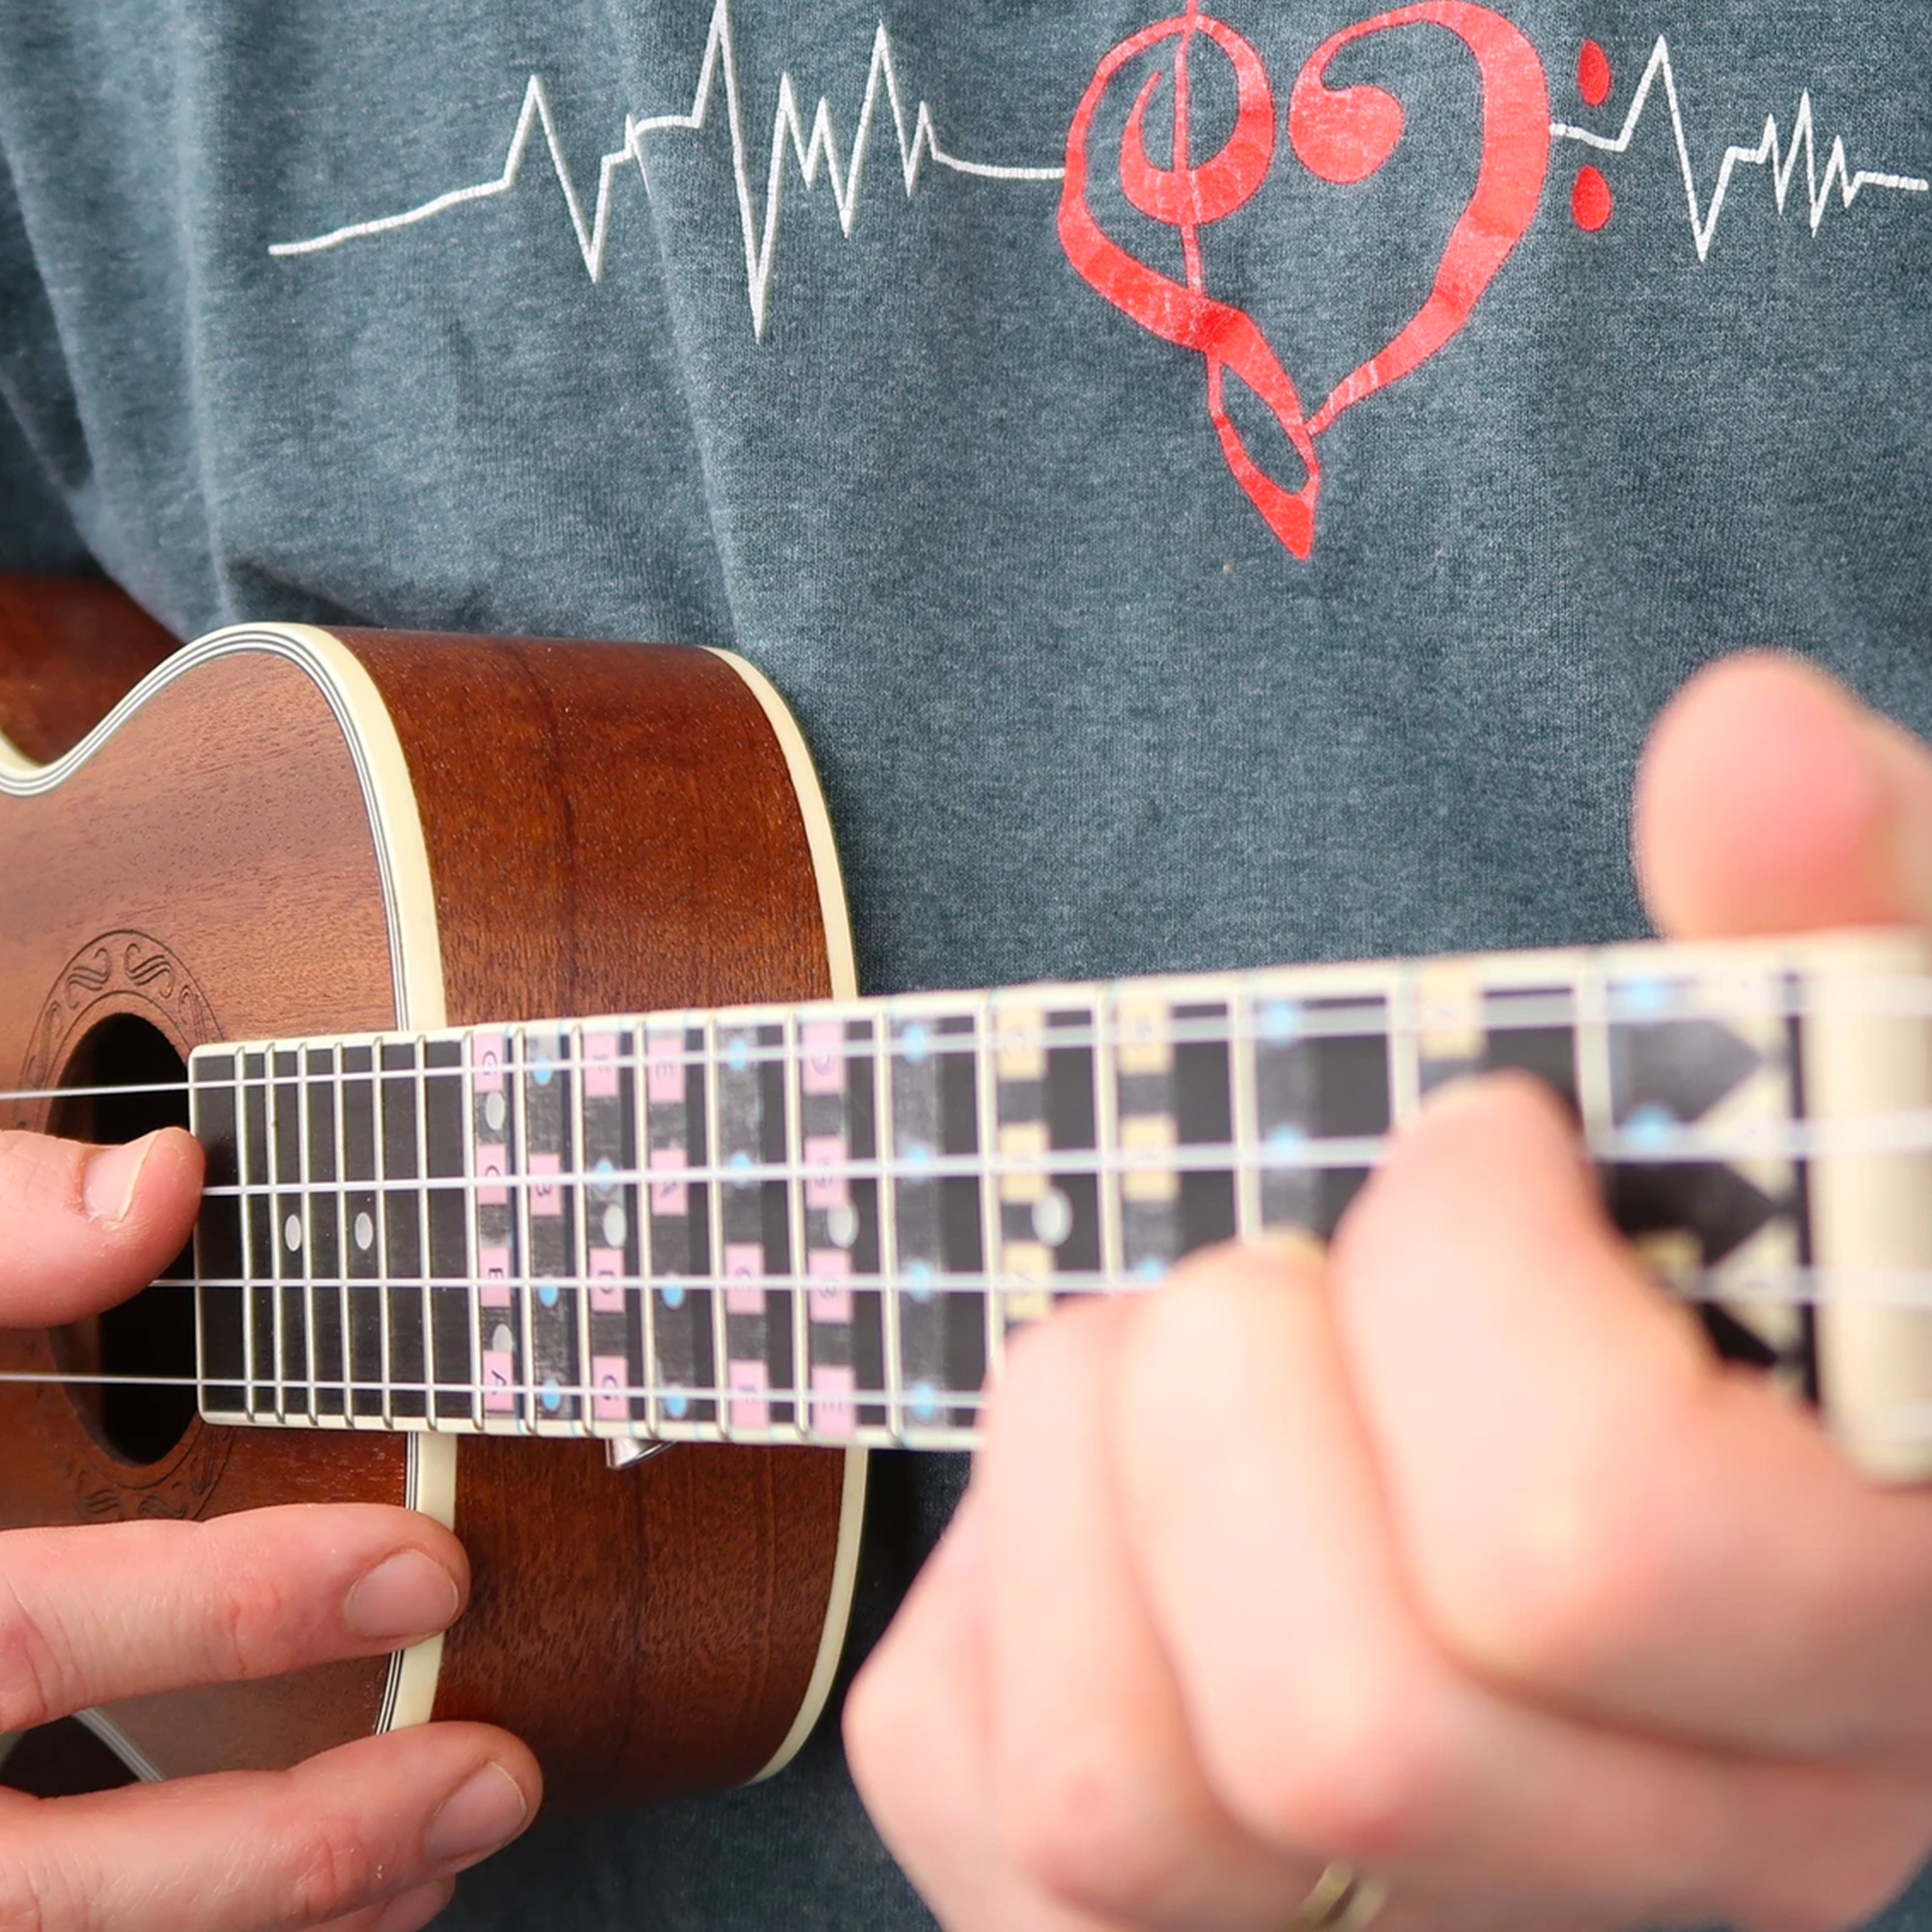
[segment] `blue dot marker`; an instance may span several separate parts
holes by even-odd
[[[541,1391],[541,1399],[544,1408],[553,1413],[558,1411],[562,1405],[562,1395],[558,1383],[553,1378],[546,1380]]]
[[[922,1142],[914,1142],[906,1148],[903,1157],[907,1165],[913,1167],[923,1167],[928,1164],[933,1156],[931,1147]]]
[[[920,1065],[926,1059],[929,1048],[929,1035],[925,1025],[916,1022],[907,1026],[902,1037],[902,1054],[909,1064]]]
[[[1296,1038],[1302,1031],[1302,1011],[1298,1003],[1286,1000],[1274,1000],[1264,1005],[1260,1015],[1261,1031],[1264,1038],[1277,1041]]]
[[[733,1151],[729,1157],[728,1164],[738,1178],[734,1179],[733,1185],[738,1188],[750,1186],[749,1173],[752,1163],[750,1153],[743,1150]]]
[[[557,1303],[559,1296],[559,1291],[556,1285],[550,1283],[543,1283],[538,1286],[537,1293],[540,1302],[547,1308],[554,1308]]]
[[[750,1049],[744,1035],[734,1034],[728,1039],[726,1053],[726,1063],[731,1071],[743,1072],[750,1064]]]
[[[1635,1109],[1625,1124],[1625,1135],[1642,1150],[1657,1151],[1668,1146],[1677,1136],[1681,1123],[1669,1108],[1660,1103],[1650,1103]]]
[[[1619,983],[1616,991],[1618,1004],[1626,1014],[1634,1018],[1654,1018],[1663,1014],[1670,1003],[1670,987],[1666,981],[1653,978],[1641,978]]]
[[[532,1066],[532,1076],[538,1086],[549,1086],[554,1074],[552,1060],[546,1055],[539,1054],[534,1060]]]
[[[682,1285],[672,1283],[665,1286],[662,1292],[663,1299],[667,1307],[674,1310],[683,1307],[687,1292]]]
[[[1272,1128],[1266,1138],[1266,1149],[1269,1155],[1276,1160],[1291,1161],[1298,1157],[1306,1149],[1308,1136],[1300,1127],[1284,1124]]]
[[[929,1264],[923,1261],[912,1261],[905,1265],[904,1274],[912,1299],[922,1303],[929,1302],[933,1297],[933,1290],[930,1285],[933,1271]]]
[[[1161,1280],[1168,1271],[1168,1264],[1157,1257],[1150,1256],[1143,1259],[1136,1266],[1135,1273],[1141,1279],[1151,1282]]]
[[[614,1173],[614,1166],[609,1156],[599,1158],[595,1164],[593,1172],[601,1178],[608,1177]]]
[[[689,1400],[685,1392],[677,1389],[671,1389],[667,1392],[664,1403],[665,1410],[672,1419],[682,1419],[688,1411]]]
[[[929,1422],[935,1419],[938,1413],[938,1401],[932,1385],[923,1380],[914,1384],[910,1392],[912,1412],[918,1421]]]

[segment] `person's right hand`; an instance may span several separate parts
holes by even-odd
[[[448,1902],[454,1875],[518,1835],[540,1802],[540,1776],[530,1752],[511,1735],[478,1724],[437,1724],[357,1741],[285,1773],[236,1773],[45,1802],[0,1789],[0,1929],[17,1932],[290,1932],[326,1925],[352,1932],[414,1932]],[[341,1659],[385,1653],[446,1628],[468,1598],[469,1566],[456,1539],[429,1519],[398,1508],[349,1505],[278,1508],[198,1522],[141,1522],[0,1533],[0,1735],[103,1703],[184,1686],[268,1676]],[[200,1150],[187,1134],[171,1128],[127,1148],[93,1150],[24,1133],[0,1133],[0,1327],[61,1324],[112,1304],[154,1278],[183,1244],[202,1178]]]

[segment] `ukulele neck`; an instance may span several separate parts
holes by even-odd
[[[1842,1265],[1860,1264],[1860,1187],[1899,1193],[1906,1160],[1925,1201],[1927,1155],[1833,1152],[1878,1111],[1925,1103],[1922,956],[1900,941],[1863,940],[1744,947],[1638,947],[641,1015],[203,1048],[190,1061],[192,1126],[210,1152],[210,1186],[195,1243],[199,1400],[216,1422],[670,1439],[969,1447],[1009,1338],[1067,1297],[1146,1290],[1193,1249],[1288,1228],[1326,1240],[1401,1124],[1432,1090],[1465,1074],[1517,1067],[1544,1079],[1574,1109],[1616,1220],[1667,1284],[1701,1300],[1722,1345],[1815,1398],[1820,1375],[1812,1293],[1828,1223]]]

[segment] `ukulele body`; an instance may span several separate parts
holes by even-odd
[[[38,1091],[171,1081],[187,1050],[206,1041],[457,1025],[504,1015],[577,1014],[853,992],[851,953],[831,838],[801,739],[770,688],[737,661],[704,650],[329,632],[266,625],[220,633],[171,658],[79,746],[43,766],[0,736],[0,1088]],[[51,1382],[0,1384],[0,1526],[207,1516],[275,1503],[354,1500],[413,1505],[454,1524],[474,1567],[473,1604],[447,1639],[292,1678],[170,1693],[91,1716],[144,1776],[287,1764],[354,1737],[433,1717],[492,1719],[527,1739],[557,1797],[609,1803],[745,1780],[776,1768],[802,1741],[829,1691],[850,1596],[864,1483],[863,1451],[679,1447],[615,1471],[597,1443],[205,1425],[168,1397]],[[43,1374],[172,1362],[193,1376],[191,1296],[162,1283],[106,1323],[55,1335],[0,1334],[0,1370]],[[0,1124],[116,1138],[184,1113],[149,1096],[0,1103]]]

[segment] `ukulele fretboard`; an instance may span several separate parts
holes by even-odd
[[[1635,948],[623,1017],[202,1049],[191,1058],[192,1124],[211,1153],[210,1190],[197,1237],[199,1376],[203,1413],[229,1422],[703,1439],[968,1445],[1010,1335],[1068,1297],[1145,1289],[1200,1247],[1288,1227],[1328,1238],[1399,1124],[1431,1090],[1466,1072],[1522,1067],[1567,1098],[1603,1171],[1611,1212],[1667,1280],[1707,1301],[1721,1341],[1804,1388],[1813,1384],[1812,1322],[1798,1286],[1814,1261],[1805,1038],[1821,982],[1797,946],[1745,951]]]

